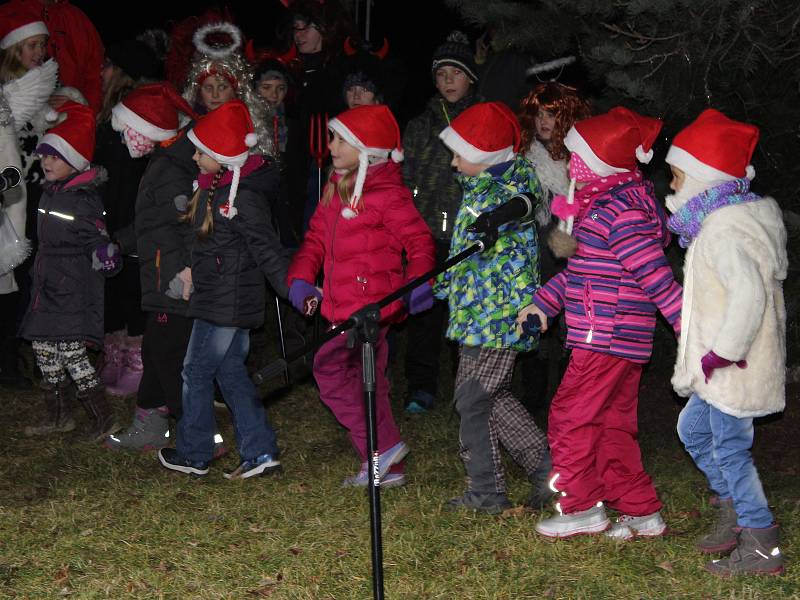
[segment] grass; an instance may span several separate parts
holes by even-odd
[[[82,444],[71,434],[33,441],[22,436],[23,426],[43,413],[35,394],[2,395],[4,441],[0,454],[0,598],[186,598],[365,599],[371,597],[369,526],[366,492],[339,488],[342,477],[358,468],[342,430],[319,401],[312,385],[304,383],[269,401],[268,413],[279,434],[285,472],[279,476],[232,482],[222,479],[222,469],[236,466],[236,452],[215,463],[206,479],[191,479],[162,469],[153,454],[131,455]],[[692,548],[695,539],[709,524],[712,514],[704,481],[682,449],[673,431],[680,406],[669,392],[669,371],[646,373],[641,396],[641,441],[645,462],[659,490],[671,536],[622,544],[600,536],[550,543],[534,533],[540,513],[514,509],[499,517],[448,512],[442,504],[463,489],[463,471],[457,455],[457,421],[444,401],[428,416],[400,417],[400,426],[413,451],[408,460],[409,485],[382,493],[386,598],[394,599],[672,598],[749,599],[800,598],[800,571],[792,563],[800,553],[800,452],[796,442],[798,389],[789,389],[788,414],[757,427],[755,453],[767,494],[783,527],[782,548],[789,566],[786,576],[720,580],[703,572],[704,557]],[[522,472],[509,462],[510,497],[519,504],[528,492]],[[234,440],[227,413],[216,411],[224,436]],[[394,369],[398,416],[403,385],[398,368]],[[117,402],[119,416],[130,414],[130,400]]]

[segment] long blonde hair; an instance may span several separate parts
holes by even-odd
[[[197,231],[198,240],[205,241],[213,232],[213,201],[215,192],[220,180],[226,169],[223,167],[214,175],[206,197],[204,219]],[[186,213],[181,219],[193,223],[197,211],[200,203],[200,196],[203,190],[198,187],[190,201]]]
[[[121,69],[117,65],[112,65],[112,75],[108,85],[103,93],[102,107],[96,118],[97,125],[103,123],[110,119],[113,107],[123,99],[123,97],[135,87],[135,81]]]
[[[24,39],[4,50],[0,50],[0,83],[7,83],[24,75],[28,70],[21,61],[21,54],[22,46]]]
[[[335,170],[331,168],[329,174],[320,202],[323,206],[327,206],[333,197],[335,191],[337,192],[341,200],[342,205],[349,206],[349,200],[354,191],[357,172],[357,167],[347,171],[335,184],[332,180]],[[356,209],[363,208],[363,202],[360,198]]]

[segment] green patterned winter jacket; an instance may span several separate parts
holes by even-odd
[[[458,114],[481,99],[474,94],[469,94],[456,103],[449,103],[438,94],[431,99],[423,112],[408,123],[403,138],[404,160],[402,164],[404,183],[412,192],[416,206],[435,238],[439,240],[450,240],[456,215],[461,199],[461,189],[454,177],[451,165],[453,154],[442,142],[438,136]]]
[[[448,300],[450,310],[447,337],[463,345],[496,348],[509,348],[522,352],[534,349],[539,341],[531,336],[521,336],[517,331],[515,321],[520,309],[532,303],[533,296],[540,283],[538,257],[539,251],[535,223],[532,216],[530,221],[509,223],[501,227],[499,237],[494,246],[468,258],[439,276],[434,287],[436,297]],[[537,199],[541,199],[541,188],[531,164],[525,157],[518,155],[515,160],[497,165],[474,176],[456,175],[463,189],[463,197],[455,222],[449,256],[455,255],[473,244],[479,237],[465,230],[474,221],[476,214],[492,210],[509,200],[515,193],[532,192]]]

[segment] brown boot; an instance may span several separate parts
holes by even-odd
[[[26,426],[23,433],[28,437],[47,435],[59,432],[68,432],[75,429],[75,422],[72,416],[72,394],[69,384],[65,383],[60,385],[43,387],[42,396],[47,410],[47,414],[44,420],[38,424]]]
[[[105,394],[105,390],[102,386],[98,386],[89,390],[78,393],[78,398],[86,411],[90,421],[90,431],[86,436],[86,440],[92,442],[98,442],[104,440],[107,436],[116,431],[119,427],[116,421],[113,410]]]
[[[711,531],[697,542],[697,548],[704,553],[726,553],[734,549],[737,543],[737,534],[735,530],[737,526],[737,515],[734,509],[732,497],[725,499],[719,499],[716,518]]]
[[[739,528],[736,548],[728,558],[712,561],[705,566],[707,570],[720,577],[729,577],[739,575],[759,574],[780,575],[784,573],[783,557],[778,545],[779,527],[774,524],[767,528]]]

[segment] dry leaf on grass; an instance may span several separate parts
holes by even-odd
[[[674,573],[674,568],[671,562],[669,561],[665,561],[663,562],[658,564],[657,566],[662,569],[670,573]]]
[[[295,547],[290,547],[288,550],[289,553],[295,556],[302,554],[302,549]]]
[[[58,586],[63,587],[69,585],[70,576],[71,574],[69,565],[64,565],[55,572],[54,577],[54,583]]]
[[[532,511],[523,505],[518,506],[514,507],[504,510],[501,514],[501,518],[506,518],[517,517],[525,515],[531,513]]]

